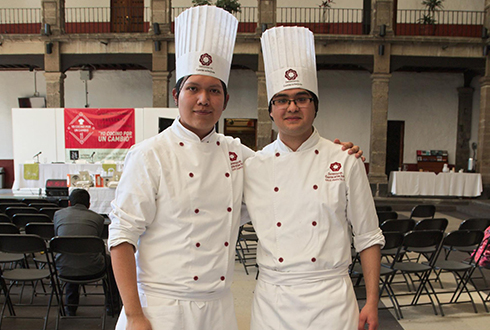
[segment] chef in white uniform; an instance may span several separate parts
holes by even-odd
[[[384,238],[379,228],[373,200],[363,163],[359,160],[342,151],[340,146],[319,136],[318,132],[312,125],[318,109],[318,93],[313,32],[301,27],[276,27],[266,31],[261,38],[268,95],[270,116],[278,127],[279,133],[277,140],[245,161],[244,198],[259,240],[257,259],[260,273],[254,295],[251,330],[296,330],[300,329],[319,330],[349,330],[364,329],[365,324],[369,324],[369,330],[377,330],[378,322],[377,315],[380,248],[384,243]],[[351,260],[351,248],[352,236],[356,250],[360,252],[366,285],[367,303],[360,313],[348,271]]]
[[[233,15],[217,7],[203,6],[186,10],[175,21],[176,61],[177,86],[173,93],[180,115],[170,127],[160,134],[134,146],[127,155],[123,174],[118,186],[112,208],[109,241],[115,275],[124,305],[116,329],[212,330],[237,330],[237,325],[230,287],[234,268],[235,250],[243,192],[243,161],[255,153],[235,139],[216,133],[214,127],[226,105],[228,98],[226,91],[238,22]]]

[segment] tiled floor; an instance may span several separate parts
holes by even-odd
[[[384,309],[379,311],[380,319],[380,330],[396,330],[400,329],[411,330],[425,330],[430,329],[459,330],[486,329],[490,323],[490,313],[485,312],[480,298],[475,295],[475,300],[479,313],[475,315],[469,303],[444,306],[445,317],[434,315],[431,305],[427,305],[403,308],[404,319],[397,321],[390,310]],[[243,266],[237,262],[235,266],[235,275],[232,289],[235,299],[235,304],[238,322],[240,330],[248,330],[250,325],[250,310],[255,282],[256,270],[252,267],[248,268],[250,274],[246,275]],[[3,319],[2,329],[42,329],[42,320],[25,320]],[[101,328],[100,320],[63,320],[60,329],[80,329],[89,330]],[[438,212],[435,217],[446,217],[449,221],[448,231],[456,229],[462,220],[471,216],[455,211],[449,212]],[[46,312],[44,306],[31,308],[17,309],[18,314],[33,316],[42,315]],[[89,308],[84,310],[80,309],[78,314],[97,316],[103,311],[99,308]],[[442,280],[446,289],[451,288],[454,281],[450,274],[444,274]],[[56,305],[51,310],[48,329],[55,329]],[[114,329],[116,319],[108,316],[106,320],[106,329]],[[47,298],[40,296],[34,299],[38,302],[46,304]],[[405,289],[404,284],[395,287],[398,292]],[[382,302],[388,306],[392,306],[387,298],[383,298]],[[101,292],[101,287],[92,288],[88,291]],[[449,300],[449,295],[441,295],[441,301]],[[400,216],[408,217],[410,212],[399,212]],[[401,303],[408,303],[408,298],[400,298]],[[490,282],[490,271],[485,271],[487,277]],[[28,287],[24,295],[29,295],[31,291]],[[364,289],[357,290],[361,297]],[[101,297],[89,298],[101,300]],[[0,301],[3,304],[3,295]],[[18,295],[13,298],[18,300]],[[15,288],[17,292],[21,288]],[[490,301],[488,304],[490,309]]]

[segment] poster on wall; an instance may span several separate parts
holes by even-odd
[[[86,160],[87,162],[118,161],[123,161],[129,149],[135,142],[135,113],[134,109],[94,109],[87,108],[79,109],[73,109],[65,108],[64,113],[65,135],[65,160],[67,163],[79,160]]]

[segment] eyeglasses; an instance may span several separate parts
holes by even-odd
[[[289,107],[290,103],[294,102],[297,107],[302,108],[307,107],[313,100],[313,98],[309,97],[300,97],[295,99],[279,98],[271,101],[272,104],[277,107],[282,109],[285,108]]]

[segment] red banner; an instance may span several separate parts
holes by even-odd
[[[76,149],[129,149],[135,142],[135,120],[134,109],[64,109],[65,135],[65,148]]]

